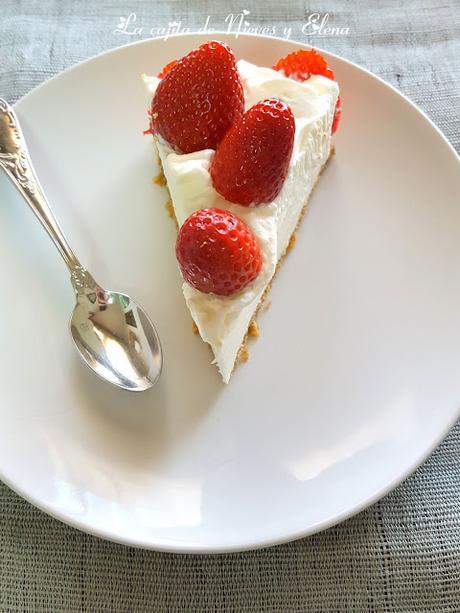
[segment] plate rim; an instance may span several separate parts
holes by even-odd
[[[237,542],[231,545],[218,546],[204,545],[194,542],[157,538],[155,543],[128,537],[119,536],[110,531],[95,528],[80,520],[56,509],[33,496],[7,478],[0,467],[0,480],[14,492],[41,511],[69,526],[91,535],[115,543],[138,548],[168,553],[207,554],[221,554],[255,550],[282,544],[307,537],[337,525],[371,506],[384,497],[402,483],[422,465],[447,436],[460,417],[460,404],[456,411],[437,435],[431,445],[413,459],[406,469],[383,487],[379,488],[371,495],[333,517],[328,517],[306,528],[257,540],[256,542]],[[165,41],[163,36],[154,37],[130,42],[98,53],[71,66],[42,82],[16,101],[13,106],[20,111],[22,103],[55,80],[79,68],[84,65],[107,55],[119,53],[126,47],[147,45],[153,41],[167,42],[185,38],[199,38],[204,41],[221,36],[228,38],[241,38],[259,40],[277,40],[299,48],[309,49],[314,48],[328,56],[355,68],[397,94],[413,110],[420,114],[428,124],[437,134],[453,155],[460,167],[460,157],[451,143],[429,116],[404,94],[395,87],[367,69],[341,56],[316,46],[295,40],[289,40],[282,37],[246,33],[242,33],[237,36],[224,31],[214,31],[210,33],[190,32],[171,36]]]

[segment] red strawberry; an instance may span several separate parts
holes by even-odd
[[[178,62],[179,61],[174,59],[164,66],[160,72],[157,75],[158,78],[163,78]]]
[[[176,244],[176,254],[183,277],[191,285],[200,291],[225,296],[231,295],[241,290],[257,277],[262,267],[262,255],[256,238],[251,229],[239,218],[229,211],[214,208],[199,210],[191,215],[180,228]]]
[[[295,80],[302,82],[309,79],[313,75],[321,75],[334,80],[334,72],[328,68],[326,60],[314,49],[308,50],[302,49],[291,53],[280,59],[273,67],[274,70],[280,71],[286,76]],[[336,104],[335,113],[332,126],[332,133],[336,132],[341,116],[341,103],[339,97]]]
[[[247,206],[270,202],[278,195],[286,178],[293,147],[295,127],[294,115],[288,105],[279,99],[271,98],[254,104],[244,115],[237,119],[222,141],[213,158],[210,170],[212,181],[216,190],[227,200]]]
[[[279,60],[273,67],[274,70],[281,71],[286,76],[298,81],[302,82],[310,78],[311,74],[321,75],[333,80],[334,76],[333,72],[329,69],[326,61],[318,52],[313,49],[307,50],[301,49],[287,55]]]
[[[332,133],[333,135],[336,131],[340,121],[342,113],[341,102],[340,95],[337,99],[334,116],[332,126]]]
[[[244,111],[244,96],[233,53],[225,44],[213,41],[204,44],[180,60],[168,70],[158,86],[151,105],[152,132],[159,134],[178,152],[188,153],[208,148],[215,149],[233,123]]]

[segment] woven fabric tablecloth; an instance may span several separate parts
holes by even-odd
[[[460,429],[459,424],[429,460],[397,490],[365,512],[324,533],[283,546],[241,554],[210,556],[179,556],[132,549],[106,542],[79,532],[56,521],[29,505],[6,487],[0,486],[0,611],[396,611],[460,611]],[[366,67],[404,92],[432,118],[459,151],[460,147],[460,4],[458,0],[421,0],[360,2],[267,0],[250,2],[172,0],[168,3],[132,0],[128,2],[67,0],[0,0],[0,95],[13,101],[61,70],[100,51],[148,36],[114,33],[123,17],[136,13],[136,26],[158,28],[174,21],[193,30],[202,27],[208,14],[212,27],[226,29],[225,16],[247,8],[251,25],[275,27],[281,36],[284,27],[292,27],[291,38],[325,48]],[[301,28],[312,12],[329,13],[328,27],[349,28],[348,34],[305,36]]]

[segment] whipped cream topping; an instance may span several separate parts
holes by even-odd
[[[245,108],[249,108],[259,101],[271,97],[279,97],[289,105],[295,117],[295,140],[288,174],[280,192],[274,201],[254,207],[248,207],[228,202],[214,190],[209,171],[213,150],[203,150],[188,154],[176,154],[160,137],[154,137],[160,156],[178,223],[182,225],[189,215],[199,209],[216,207],[229,210],[246,222],[257,237],[263,257],[262,271],[254,281],[236,295],[225,297],[202,293],[184,282],[183,291],[187,305],[203,339],[211,345],[217,365],[226,384],[229,380],[241,345],[261,299],[276,269],[277,263],[284,254],[302,211],[321,170],[328,158],[331,146],[331,128],[339,89],[336,82],[319,75],[313,75],[309,80],[301,83],[286,77],[279,72],[240,60],[237,65],[245,93]],[[159,82],[156,77],[143,77],[149,92],[153,94]]]

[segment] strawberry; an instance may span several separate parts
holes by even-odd
[[[204,293],[212,293],[223,296],[229,296],[241,290],[257,277],[262,267],[262,254],[254,233],[242,220],[227,210],[214,208],[198,210],[189,217],[180,228],[176,244],[176,256],[184,279],[193,287]]]
[[[300,82],[307,80],[313,75],[321,75],[334,81],[334,75],[333,71],[329,69],[326,61],[323,56],[313,49],[307,50],[301,49],[287,55],[279,60],[273,67],[274,70],[280,71],[286,76]],[[336,132],[341,116],[341,105],[340,98],[338,98],[335,111],[332,127],[332,133]]]
[[[160,135],[178,152],[188,153],[204,149],[215,149],[233,123],[244,111],[244,97],[242,85],[237,71],[235,59],[231,50],[223,43],[213,41],[204,44],[180,60],[166,71],[157,88],[151,105],[151,131]]]
[[[309,79],[312,74],[321,75],[334,80],[334,73],[329,69],[326,61],[318,52],[313,49],[307,50],[301,49],[287,55],[279,60],[273,67],[274,70],[281,71],[286,76],[295,80],[302,82]]]
[[[236,121],[224,137],[212,160],[210,171],[213,184],[216,190],[227,200],[247,206],[270,202],[278,195],[286,177],[293,147],[295,127],[294,115],[288,105],[279,99],[271,98],[257,103]]]
[[[334,115],[332,126],[332,133],[333,135],[336,131],[340,121],[342,113],[341,102],[340,95],[337,99]]]

